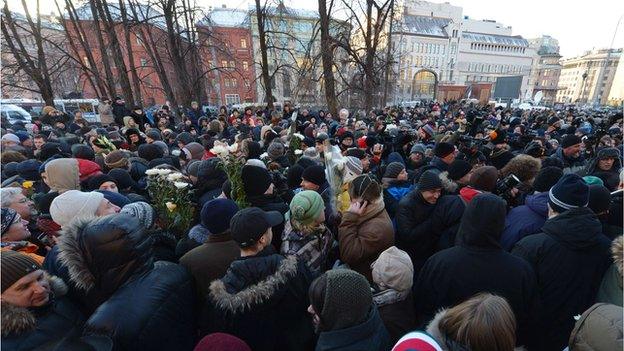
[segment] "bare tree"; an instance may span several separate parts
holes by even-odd
[[[128,58],[128,65],[130,73],[132,77],[132,87],[136,104],[142,104],[143,100],[141,92],[140,83],[135,64],[134,55],[132,47],[132,43],[130,35],[131,30],[126,7],[124,0],[119,0],[119,6],[121,21],[124,37],[126,49],[126,54]]]
[[[19,31],[19,27],[8,8],[8,3],[5,1],[2,13],[1,29],[7,46],[13,56],[20,70],[33,80],[37,87],[37,92],[41,94],[43,100],[49,105],[53,105],[54,95],[52,88],[50,70],[43,44],[42,27],[40,13],[40,5],[38,0],[36,4],[36,20],[33,20],[25,0],[22,0],[22,5],[24,10],[26,22],[30,30],[30,34],[35,43],[36,53],[31,53],[24,43],[24,39]]]
[[[259,0],[255,0],[256,13],[259,38],[259,42],[261,57],[261,75],[268,109],[273,109],[274,105],[273,104],[274,100],[272,92],[271,81],[271,77],[269,73],[268,51],[265,25],[266,19],[266,2],[262,6]]]
[[[321,49],[323,72],[323,80],[326,102],[329,110],[332,115],[337,116],[338,112],[338,106],[335,83],[335,79],[333,71],[334,59],[333,53],[336,46],[330,34],[331,12],[334,4],[334,0],[330,0],[329,6],[327,6],[327,0],[318,0],[318,5],[320,21],[321,44],[322,50]]]

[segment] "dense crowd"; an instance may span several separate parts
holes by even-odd
[[[362,111],[339,110],[338,115],[287,105],[280,111],[249,107],[240,111],[222,106],[216,115],[204,112],[196,102],[189,108],[170,109],[167,105],[149,113],[118,98],[100,103],[98,123],[88,122],[79,111],[72,116],[47,105],[33,123],[2,124],[1,250],[1,291],[2,348],[8,350],[501,350],[621,350],[623,225],[622,112],[613,110],[550,109],[545,111],[496,108],[459,102],[427,103],[417,107]],[[167,201],[187,194],[184,203]]]

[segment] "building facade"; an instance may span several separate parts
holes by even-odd
[[[549,36],[542,36],[542,37],[529,40],[530,46],[535,50],[536,55],[533,61],[532,76],[532,92],[531,94],[534,98],[536,93],[542,91],[542,98],[541,103],[548,105],[555,103],[562,66],[560,63],[561,56],[559,53],[559,45],[557,40]]]
[[[566,103],[591,104],[607,104],[609,96],[622,52],[622,48],[618,49],[604,49],[588,51],[582,55],[568,59],[562,61],[562,69],[559,84],[561,89],[557,93],[557,102]]]
[[[249,11],[221,7],[210,10],[205,19],[197,25],[201,39],[210,41],[207,54],[203,57],[209,69],[209,81],[212,88],[209,98],[210,105],[230,105],[244,103],[251,103],[256,101],[256,77],[253,53]]]

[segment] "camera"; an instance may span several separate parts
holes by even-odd
[[[520,182],[519,178],[513,174],[509,174],[508,176],[498,181],[496,185],[496,193],[508,202],[512,198],[511,194],[511,190],[519,184]]]

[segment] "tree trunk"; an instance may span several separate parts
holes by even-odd
[[[267,45],[266,41],[265,24],[265,19],[266,15],[260,4],[260,0],[255,0],[256,10],[256,14],[258,25],[259,38],[262,64],[261,65],[261,73],[264,86],[265,93],[267,104],[267,109],[271,110],[274,107],[273,102],[274,99],[272,94],[271,81],[269,74],[268,59]]]
[[[93,19],[94,24],[93,29],[97,39],[101,58],[104,69],[107,85],[108,90],[111,100],[114,100],[117,95],[116,87],[111,68],[108,54],[106,51],[106,46],[102,36],[102,31],[98,14],[96,7],[95,1],[89,1]]]
[[[388,36],[386,58],[386,67],[384,79],[384,91],[381,106],[383,109],[386,105],[388,92],[389,82],[389,75],[391,67],[391,60],[392,60],[391,56],[392,36],[393,27],[394,21],[394,0],[391,0],[390,5],[391,8],[390,13],[390,22]]]
[[[135,65],[134,54],[132,49],[132,45],[126,7],[124,0],[119,0],[119,4],[120,12],[122,19],[122,23],[124,34],[124,36],[128,58],[129,69],[132,77],[132,84],[134,96],[136,105],[142,105],[143,103],[139,79]]]
[[[330,113],[334,116],[338,116],[338,105],[335,87],[335,80],[333,70],[333,60],[334,46],[330,34],[330,24],[331,20],[330,15],[327,10],[326,0],[318,0],[320,21],[321,45],[321,55],[323,71],[323,79],[326,102]]]

